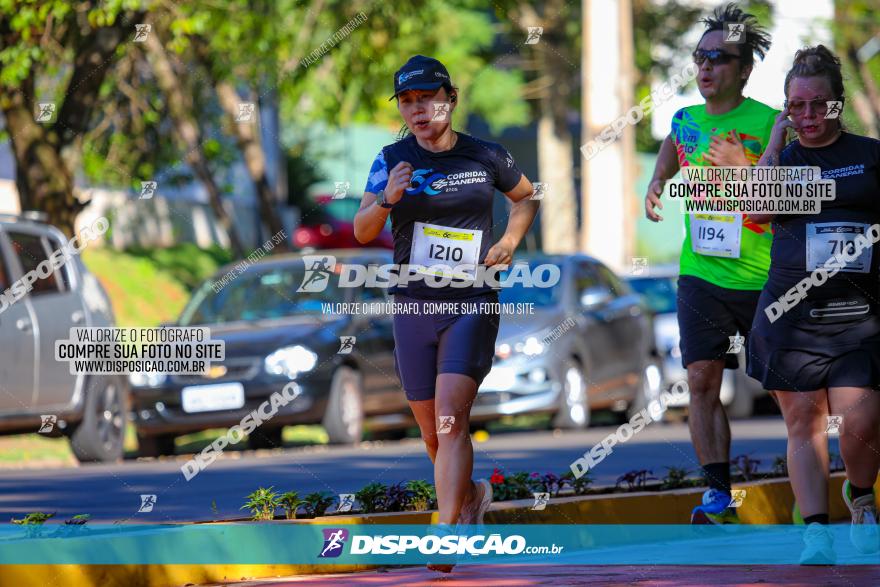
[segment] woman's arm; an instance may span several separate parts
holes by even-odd
[[[382,207],[375,203],[377,198],[376,193],[365,191],[360,207],[354,219],[354,234],[356,239],[363,244],[370,242],[378,236],[384,227],[391,209]],[[390,204],[396,204],[403,196],[404,190],[409,186],[413,171],[412,165],[402,160],[391,170],[387,182],[380,182],[377,187],[384,189],[385,200]]]
[[[531,226],[538,211],[540,204],[540,200],[534,200],[530,198],[534,193],[534,187],[523,174],[518,184],[510,191],[505,194],[513,203],[505,232],[496,244],[491,247],[487,253],[484,264],[488,266],[497,265],[509,265],[512,261],[512,255],[516,248]]]
[[[390,208],[384,208],[375,204],[377,198],[376,194],[369,192],[365,192],[362,198],[360,208],[354,219],[354,233],[355,237],[359,243],[365,244],[375,239],[381,232],[385,225],[391,210]]]
[[[778,166],[780,163],[780,157],[781,151],[785,148],[788,129],[792,126],[791,121],[787,118],[789,113],[786,107],[776,118],[767,147],[756,165],[759,166]],[[761,224],[772,222],[777,214],[748,214],[749,218],[756,223]]]

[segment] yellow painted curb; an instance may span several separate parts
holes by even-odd
[[[352,572],[373,569],[376,565],[8,565],[0,568],[0,587],[42,587],[58,585],[68,587],[178,587],[189,584],[217,583],[282,576]],[[531,510],[533,499],[498,503],[486,515],[486,524],[685,524],[704,487],[658,493],[650,492],[556,498],[542,511]],[[733,489],[746,489],[746,495],[738,511],[741,521],[747,524],[790,524],[794,499],[789,482],[787,478],[763,481],[745,485],[734,485]],[[376,514],[328,517],[309,520],[295,520],[283,523],[350,525],[393,524],[436,524],[437,512],[407,512],[396,514]],[[830,517],[833,521],[845,520],[849,514],[840,496],[844,473],[836,473],[831,476],[829,487]],[[880,479],[874,491],[880,496]]]

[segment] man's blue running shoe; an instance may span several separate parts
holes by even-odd
[[[740,521],[736,512],[735,508],[729,507],[732,501],[731,495],[725,492],[715,489],[710,489],[703,494],[702,501],[702,505],[695,507],[691,516],[691,524],[699,525],[716,524],[714,525],[729,524],[739,524]]]

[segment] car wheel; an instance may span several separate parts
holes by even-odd
[[[642,409],[647,408],[651,401],[659,399],[662,383],[662,372],[658,361],[650,359],[642,370],[634,398],[628,407],[626,413],[626,418],[628,422],[635,414],[639,413]],[[654,421],[649,414],[649,418]],[[660,421],[663,418],[661,414]]]
[[[568,359],[562,362],[562,389],[560,395],[560,403],[558,411],[553,420],[553,427],[567,429],[579,429],[586,428],[590,421],[590,409],[585,378],[581,367],[574,359]]]
[[[85,380],[84,410],[82,420],[74,429],[70,435],[71,450],[80,462],[111,462],[121,460],[123,453],[124,432],[128,410],[128,400],[126,387],[119,377],[103,376]]]
[[[362,438],[364,417],[362,395],[362,381],[360,373],[348,366],[340,366],[334,373],[331,383],[330,394],[326,411],[322,423],[328,434],[329,444],[353,444],[359,442]]]
[[[175,452],[175,436],[167,434],[151,435],[144,435],[138,434],[138,456],[145,457],[158,457],[166,455],[173,455]]]
[[[283,431],[283,427],[277,427],[268,429],[258,428],[248,436],[248,447],[253,450],[279,448],[283,445],[282,435]]]

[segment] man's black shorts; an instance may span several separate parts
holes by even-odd
[[[677,308],[682,364],[685,368],[691,363],[701,360],[725,360],[725,368],[736,369],[738,365],[736,353],[727,353],[731,346],[731,337],[738,335],[747,336],[751,327],[761,290],[739,290],[723,288],[695,276],[681,275],[678,279]]]

